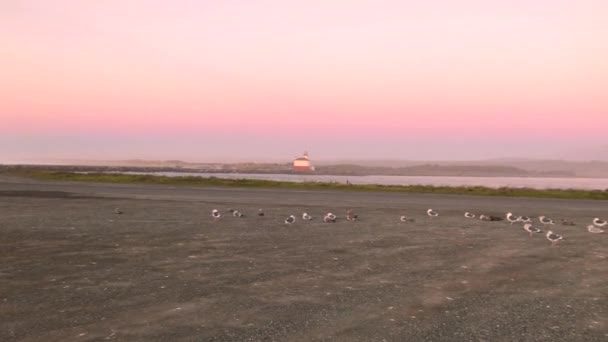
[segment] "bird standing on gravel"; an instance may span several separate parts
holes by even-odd
[[[595,226],[602,227],[606,226],[608,223],[606,220],[602,220],[598,218],[594,218],[593,223]]]
[[[264,211],[261,209],[259,209],[257,215],[260,217],[264,217],[265,215]]]
[[[119,208],[115,208],[114,211],[115,214],[123,214],[123,213]]]
[[[346,217],[348,221],[354,221],[358,219],[358,215],[354,214],[354,211],[351,209],[349,209],[348,208]]]
[[[482,214],[480,216],[479,214],[479,219],[483,221],[491,221],[491,218],[489,216]]]
[[[302,215],[302,219],[305,220],[312,220],[312,216],[305,212]]]
[[[536,227],[533,227],[532,224],[528,223],[527,222],[524,226],[524,230],[525,230],[530,233],[530,237],[532,237],[534,233],[542,233],[542,230]]]
[[[547,225],[554,225],[554,221],[552,219],[548,218],[545,216],[539,216],[539,220],[542,224]]]
[[[551,241],[552,246],[556,246],[559,242],[563,240],[563,237],[560,235],[555,233],[550,230],[549,230],[546,235],[547,239],[550,241]]]
[[[337,216],[330,212],[325,215],[323,221],[326,223],[335,223],[337,219]]]
[[[588,225],[587,228],[588,232],[593,233],[604,233],[604,230],[593,225]]]
[[[527,223],[532,223],[532,219],[528,216],[519,216],[518,218],[520,222]]]
[[[213,209],[211,214],[214,219],[216,220],[220,218],[221,218],[221,214],[217,209]]]
[[[465,212],[464,215],[465,218],[475,218],[475,215],[471,213],[467,212]]]
[[[243,214],[237,210],[233,211],[233,216],[239,218],[244,217],[244,214]]]
[[[433,217],[437,217],[440,215],[437,212],[432,209],[428,209],[427,211],[427,215],[431,217],[431,218]]]
[[[403,215],[399,217],[401,222],[406,222],[410,223],[415,221],[414,218],[411,218]]]
[[[519,218],[514,216],[514,215],[510,212],[506,214],[506,219],[510,222],[511,226],[513,223],[519,222]]]
[[[285,224],[292,225],[292,224],[296,222],[295,221],[296,219],[294,215],[290,215],[289,217],[284,220]]]

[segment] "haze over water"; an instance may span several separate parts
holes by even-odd
[[[318,159],[381,159],[455,160],[502,157],[573,158],[589,151],[590,158],[606,157],[608,117],[608,2],[602,0],[466,1],[320,1],[199,1],[137,0],[77,1],[9,0],[0,2],[0,161],[40,160],[45,158],[231,160],[288,160],[307,149]]]

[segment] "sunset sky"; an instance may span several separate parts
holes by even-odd
[[[450,1],[312,0],[300,1],[270,0],[247,1],[125,0],[84,1],[78,0],[0,0],[0,162],[56,158],[111,159],[182,159],[192,161],[249,160],[288,160],[306,150],[318,159],[473,159],[516,156],[553,157],[608,144],[608,1],[514,0],[508,1],[474,0]]]

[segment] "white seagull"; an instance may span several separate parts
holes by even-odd
[[[117,214],[123,214],[123,213],[119,208],[115,208],[114,213]]]
[[[285,224],[292,225],[295,221],[296,219],[294,215],[290,215],[289,217],[284,220]]]
[[[539,216],[539,220],[542,224],[547,225],[554,225],[554,221],[552,219],[548,218],[545,216]]]
[[[244,216],[244,214],[243,214],[237,210],[236,210],[234,211],[233,212],[233,216],[236,217],[240,218]]]
[[[534,227],[530,223],[526,223],[524,226],[524,230],[525,230],[530,233],[530,237],[535,233],[542,233],[542,231],[540,228]]]
[[[549,230],[546,235],[547,239],[550,241],[551,241],[552,246],[556,246],[563,238],[561,235],[555,233],[550,230]]]
[[[218,219],[221,217],[221,213],[216,209],[213,209],[211,214],[213,218],[217,220]]]
[[[400,221],[403,222],[413,222],[416,221],[412,218],[410,218],[406,216],[401,215],[403,216],[400,216]]]
[[[532,219],[528,216],[520,216],[518,217],[519,221],[520,221],[524,223],[531,223],[532,221]]]
[[[491,221],[491,218],[489,216],[482,214],[480,216],[479,214],[479,219],[483,221]]]
[[[427,215],[431,217],[437,217],[440,215],[437,212],[432,209],[428,209],[427,211]]]
[[[467,212],[465,212],[464,215],[465,218],[475,218],[475,215],[471,213]]]
[[[519,222],[519,217],[516,217],[510,212],[506,214],[506,218],[510,223],[511,224],[518,222]]]
[[[587,228],[588,232],[593,233],[604,233],[604,230],[593,225],[588,225]]]
[[[327,213],[324,217],[324,219],[323,219],[325,223],[335,223],[337,218],[337,216],[332,213]]]
[[[312,216],[305,212],[302,215],[302,219],[305,220],[312,220]]]
[[[602,227],[606,226],[608,223],[606,220],[602,220],[598,218],[594,218],[593,223],[595,226]]]

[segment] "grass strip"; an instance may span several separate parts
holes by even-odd
[[[195,176],[173,177],[154,175],[143,175],[116,173],[82,173],[58,171],[28,170],[11,170],[4,173],[14,175],[43,180],[90,182],[127,184],[150,184],[196,186],[218,186],[252,188],[273,188],[319,190],[370,191],[416,193],[449,194],[489,196],[546,198],[579,199],[608,200],[608,190],[552,189],[541,189],[504,187],[494,188],[479,186],[460,186],[402,185],[356,184],[349,185],[336,182],[298,182],[245,179],[229,179],[214,177]]]

